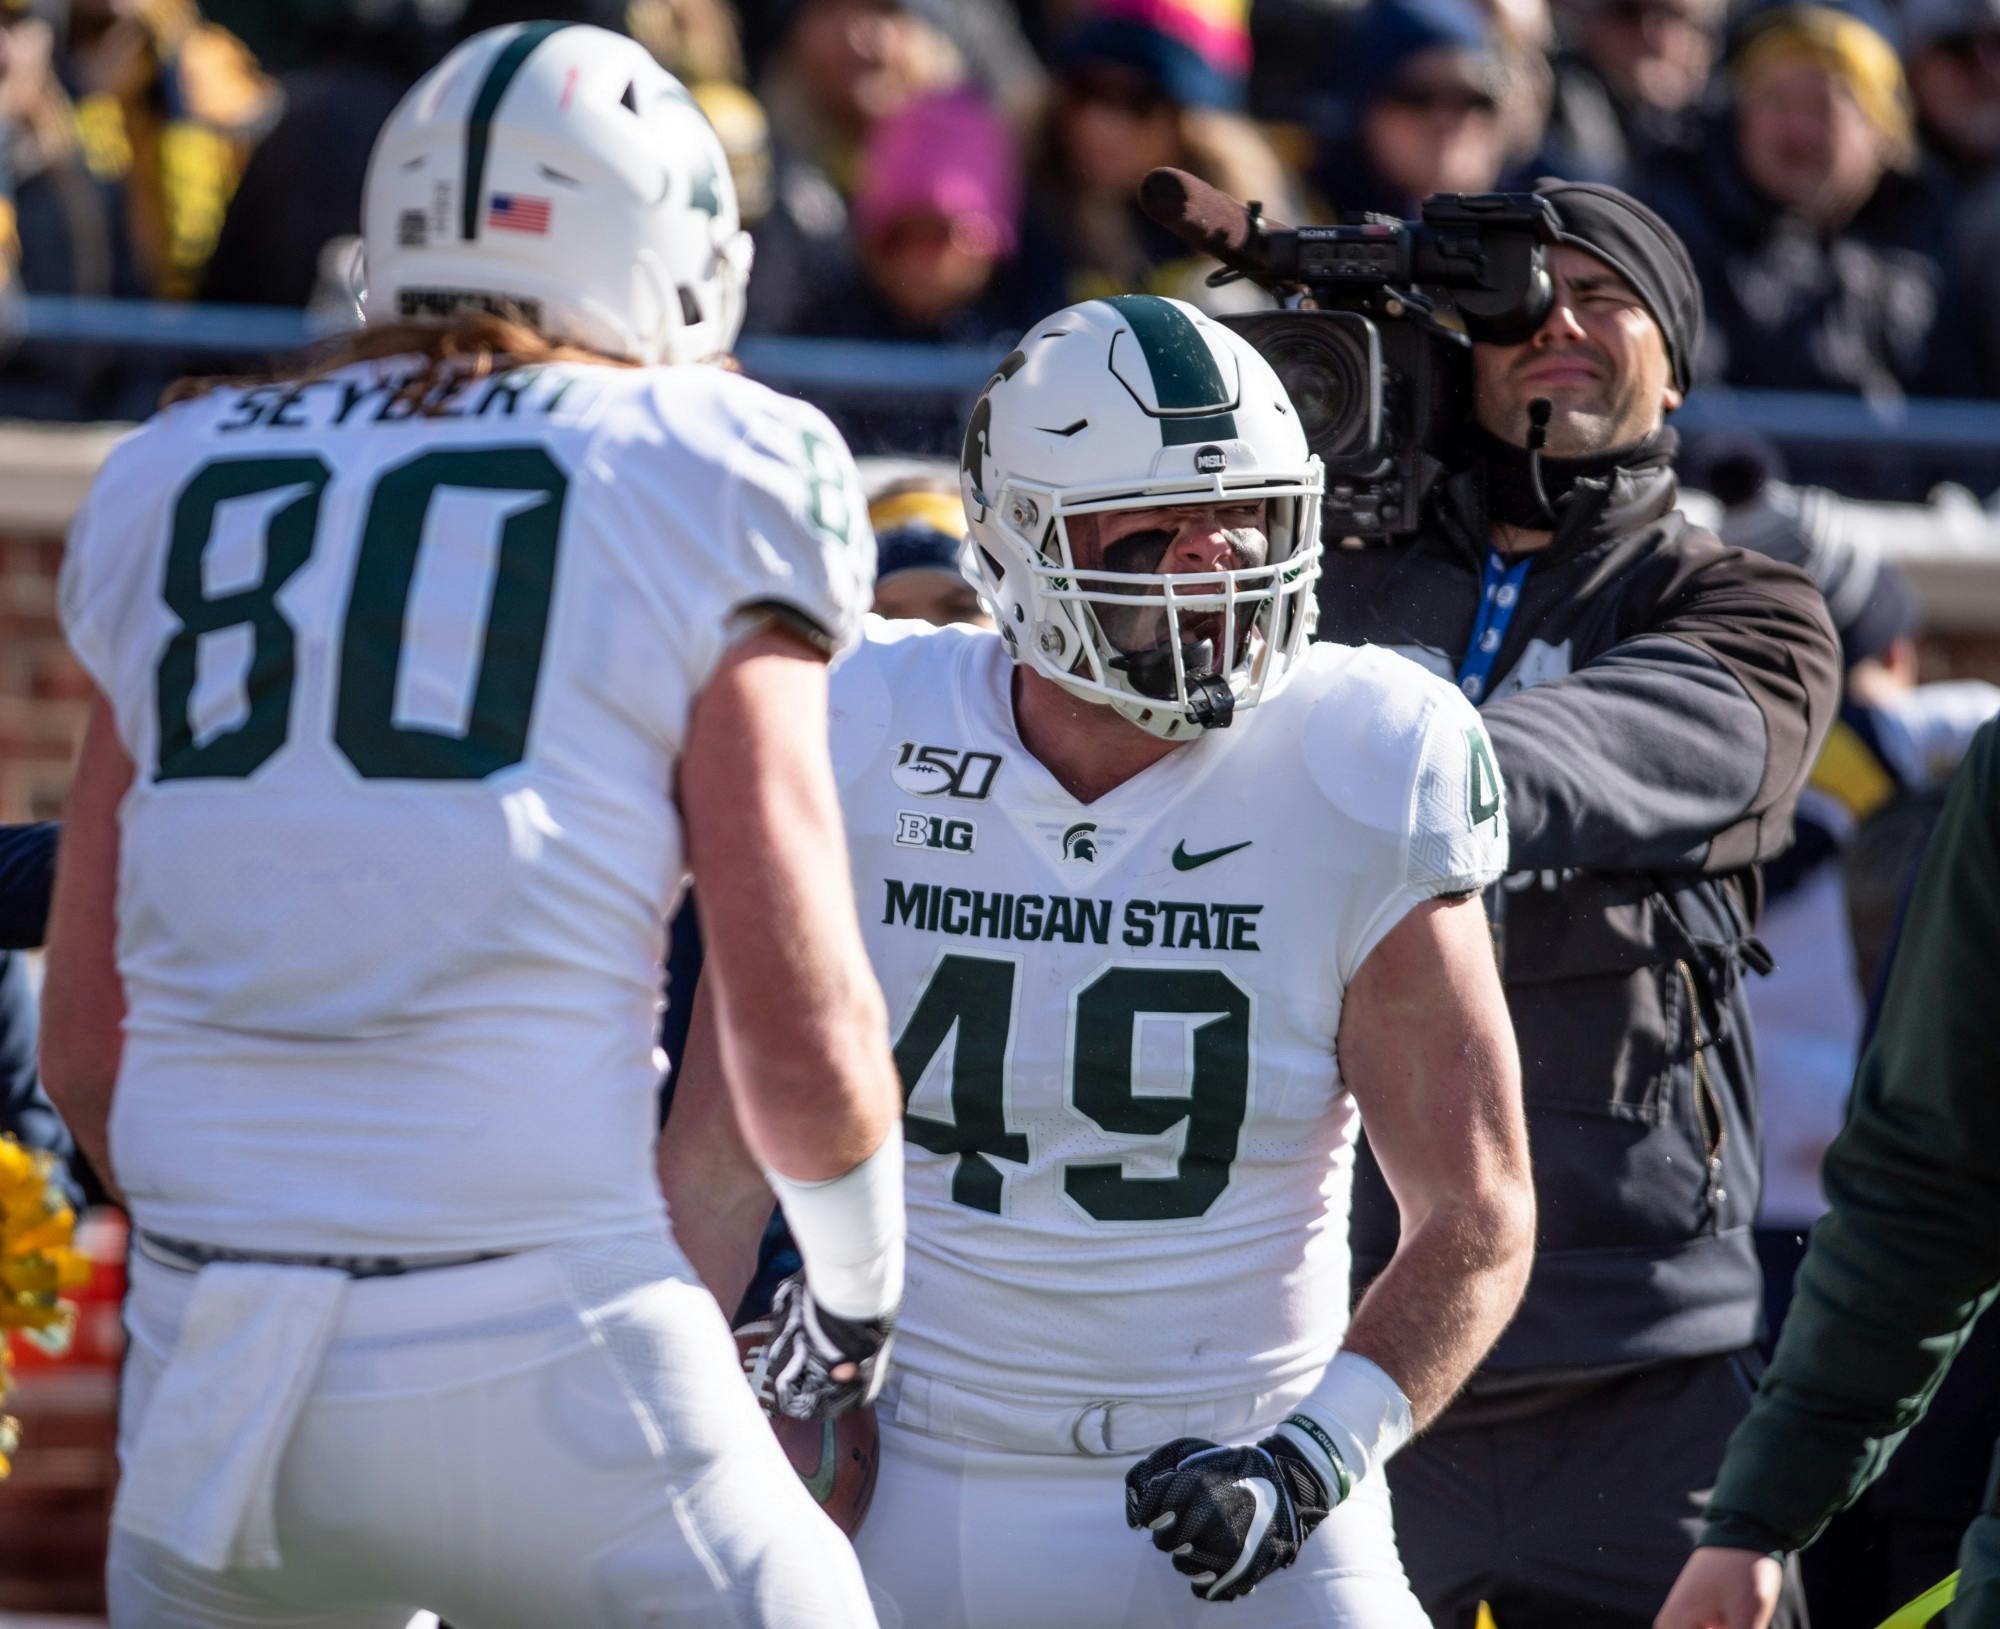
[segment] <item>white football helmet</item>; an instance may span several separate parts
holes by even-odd
[[[1183,301],[1134,294],[1083,302],[1035,324],[988,382],[970,415],[961,463],[961,484],[982,585],[1013,658],[1086,700],[1107,704],[1156,737],[1179,740],[1229,723],[1234,711],[1278,692],[1304,651],[1315,622],[1323,474],[1276,373],[1246,341]],[[1268,553],[1261,564],[1199,575],[1077,570],[1067,522],[1079,514],[1265,499]],[[1149,650],[1123,649],[1106,631],[1106,620],[1128,632],[1142,624],[1154,630]],[[1135,604],[1162,613],[1135,619]]]
[[[740,329],[751,253],[722,146],[686,89],[634,40],[588,25],[529,23],[489,29],[462,44],[410,91],[388,120],[373,149],[364,193],[365,321],[446,321],[467,310],[517,308],[543,335],[642,363],[696,361],[727,352]]]

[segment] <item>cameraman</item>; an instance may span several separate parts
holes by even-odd
[[[1464,1394],[1389,1470],[1408,1575],[1438,1626],[1461,1629],[1486,1599],[1501,1629],[1644,1626],[1694,1543],[1703,1496],[1754,1389],[1760,1277],[1750,1231],[1760,1187],[1753,1068],[1742,976],[1767,958],[1751,936],[1759,891],[1755,866],[1789,842],[1793,806],[1838,704],[1839,648],[1814,585],[1793,568],[1725,547],[1676,511],[1675,433],[1663,424],[1687,388],[1701,323],[1700,294],[1683,245],[1646,207],[1608,186],[1541,181],[1560,222],[1553,309],[1524,344],[1472,346],[1475,427],[1463,456],[1432,487],[1416,537],[1403,546],[1328,550],[1321,587],[1321,638],[1390,645],[1449,676],[1482,708],[1507,788],[1513,870],[1494,903],[1504,980],[1521,1050],[1540,1216],[1537,1263],[1522,1308]],[[1371,1163],[1357,1184],[1354,1235],[1358,1284],[1391,1254],[1397,1212]],[[1552,403],[1538,497],[1529,402]]]

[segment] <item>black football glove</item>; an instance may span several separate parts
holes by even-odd
[[[1308,1537],[1332,1508],[1322,1477],[1290,1443],[1273,1434],[1252,1445],[1222,1446],[1201,1438],[1179,1438],[1155,1450],[1126,1473],[1126,1518],[1131,1528],[1150,1529],[1154,1546],[1171,1554],[1174,1568],[1190,1578],[1193,1593],[1202,1600],[1229,1601],[1250,1593],[1267,1575],[1291,1564]]]
[[[774,1331],[768,1344],[767,1371],[773,1400],[779,1414],[799,1420],[829,1419],[873,1401],[886,1375],[894,1318],[848,1320],[817,1306],[802,1271],[783,1279],[775,1294],[771,1314]],[[855,1374],[846,1380],[834,1379],[833,1370],[848,1363],[855,1366]]]

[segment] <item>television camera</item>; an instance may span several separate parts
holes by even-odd
[[[1177,169],[1151,171],[1140,187],[1140,205],[1152,219],[1223,264],[1210,283],[1249,279],[1288,303],[1283,309],[1222,316],[1270,362],[1288,391],[1310,445],[1327,467],[1322,531],[1329,537],[1388,538],[1414,530],[1423,494],[1470,415],[1470,342],[1519,343],[1541,326],[1553,299],[1545,252],[1557,237],[1557,217],[1548,201],[1531,193],[1440,194],[1424,201],[1418,222],[1368,215],[1333,225],[1291,227]]]

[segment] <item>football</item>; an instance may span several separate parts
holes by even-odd
[[[917,759],[894,763],[891,769],[891,778],[900,789],[918,796],[930,797],[939,795],[950,789],[953,779],[950,769],[938,763]]]
[[[767,1344],[774,1327],[769,1321],[759,1320],[735,1330],[740,1362],[785,1454],[813,1497],[842,1531],[851,1538],[858,1529],[870,1505],[878,1468],[878,1429],[872,1405],[852,1410],[830,1421],[801,1422],[774,1413],[766,1366]]]

